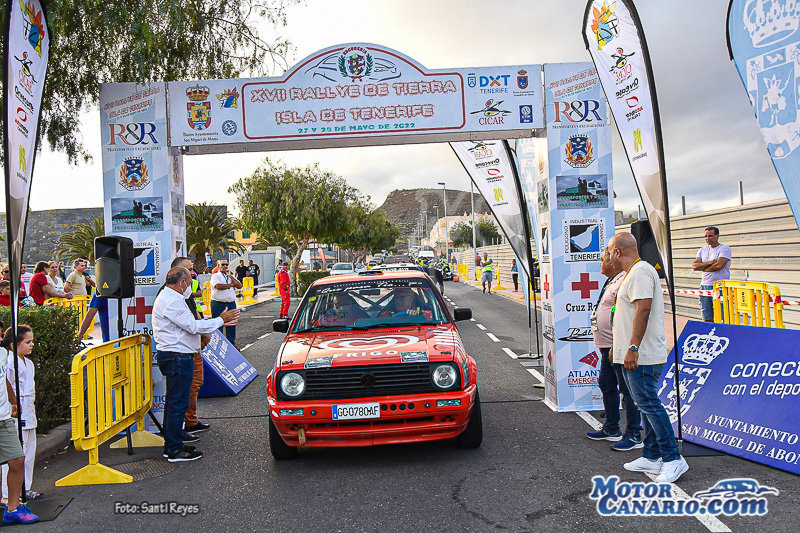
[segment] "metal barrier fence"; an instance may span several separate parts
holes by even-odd
[[[80,315],[77,323],[76,334],[80,329],[80,327],[88,311],[88,305],[91,299],[91,295],[75,295],[72,299],[64,298],[52,298],[45,300],[44,305],[58,306],[65,307],[70,307],[78,309]],[[89,334],[94,331],[94,322],[93,320],[86,332],[83,339],[87,339]]]
[[[72,440],[76,450],[89,452],[89,464],[56,482],[56,486],[83,485],[132,482],[133,477],[99,463],[99,446],[133,424],[138,424],[138,430],[131,436],[132,446],[163,446],[163,439],[144,430],[144,417],[151,408],[153,400],[152,357],[152,341],[148,335],[134,335],[115,341],[101,344],[82,351],[74,357],[70,374],[71,390],[71,406]]]
[[[718,323],[764,327],[784,328],[783,317],[783,307],[778,286],[759,282],[748,282],[732,280],[715,281],[713,288],[713,295],[714,321]]]

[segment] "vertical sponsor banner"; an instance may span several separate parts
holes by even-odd
[[[729,6],[727,31],[729,52],[747,92],[770,156],[792,210],[796,223],[800,228],[800,149],[800,138],[797,134],[800,125],[800,13],[797,2],[790,0],[776,0],[768,2],[759,0],[732,0]]]
[[[547,157],[547,141],[545,136],[537,136],[546,134],[543,130],[536,130],[534,138],[516,140],[516,152],[520,182],[527,209],[536,250],[536,257],[540,259],[542,254],[539,214],[539,207],[541,200],[538,188],[540,183],[545,175],[545,161]]]
[[[44,10],[39,0],[8,0],[6,4],[5,44],[3,50],[4,128],[7,241],[10,270],[12,306],[12,324],[16,327],[20,272],[33,173],[39,122],[42,108],[42,99],[47,73],[51,40]]]
[[[672,280],[668,203],[660,119],[649,54],[639,18],[632,1],[628,0],[589,0],[586,9],[582,31],[586,46],[596,66],[599,77],[613,115],[658,247],[668,267],[668,279]]]
[[[152,310],[156,295],[173,258],[185,252],[185,225],[182,163],[180,155],[170,154],[167,144],[167,125],[166,84],[158,83],[147,85],[125,84],[101,84],[100,91],[101,128],[105,233],[130,237],[134,242],[135,297],[121,301],[123,336],[139,333],[152,335]],[[159,418],[163,412],[164,383],[158,368],[154,365],[154,412]],[[117,300],[109,300],[109,311],[112,333],[117,331]]]
[[[542,243],[542,283],[545,332],[545,402],[554,410],[565,411],[602,409],[601,396],[597,383],[599,372],[599,349],[594,348],[589,319],[605,278],[600,272],[599,259],[614,231],[611,137],[606,110],[606,103],[595,68],[591,63],[545,64],[545,87],[549,176],[536,184],[541,196],[536,204],[539,211]]]
[[[450,142],[451,146],[475,185],[489,206],[498,224],[508,240],[517,257],[525,258],[521,265],[529,276],[530,240],[522,211],[523,207],[510,153],[503,141],[465,141],[463,142]]]

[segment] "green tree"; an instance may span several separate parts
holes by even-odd
[[[64,233],[60,236],[55,249],[55,254],[58,259],[70,262],[79,258],[87,258],[93,262],[95,258],[94,255],[94,238],[105,235],[104,222],[102,217],[95,217],[90,220],[85,219],[72,226],[70,231]]]
[[[458,222],[452,226],[449,235],[453,247],[458,248],[462,246],[471,246],[472,242],[472,225],[465,222]]]
[[[72,163],[91,159],[80,139],[79,116],[82,109],[96,105],[99,98],[99,84],[105,82],[149,82],[204,78],[237,78],[244,72],[254,75],[261,75],[276,68],[286,69],[291,43],[284,38],[262,39],[256,28],[260,19],[277,26],[286,24],[285,8],[298,0],[131,0],[100,2],[93,0],[50,0],[48,4],[47,18],[52,32],[49,70],[44,93],[41,132],[53,150],[63,151]],[[5,20],[6,2],[1,2],[0,17]]]
[[[476,223],[476,236],[480,246],[485,246],[500,240],[500,234],[496,225],[487,217],[481,217]]]
[[[217,251],[226,252],[231,251],[241,253],[245,248],[233,238],[235,226],[234,221],[226,211],[220,206],[210,205],[204,202],[199,204],[186,204],[186,226],[187,248],[188,254],[195,256],[194,264],[197,271],[202,272],[205,266],[205,253],[208,252],[213,255]]]
[[[336,244],[342,248],[354,250],[355,262],[364,262],[369,253],[393,247],[401,234],[400,230],[389,221],[384,211],[376,208],[366,199],[352,206],[353,211],[351,215],[356,222],[356,226],[353,232],[339,239]]]
[[[261,235],[280,233],[287,234],[296,248],[290,267],[290,279],[294,282],[301,255],[313,238],[319,242],[336,242],[354,231],[356,223],[353,205],[360,201],[359,193],[340,177],[330,172],[321,170],[318,164],[311,166],[290,168],[281,162],[274,162],[265,157],[263,164],[250,176],[242,178],[228,190],[237,196],[236,202],[243,226]]]

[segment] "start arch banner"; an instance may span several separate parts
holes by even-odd
[[[329,47],[302,60],[282,77],[174,82],[168,83],[170,146],[185,146],[185,153],[231,152],[239,145],[241,150],[262,150],[430,142],[445,134],[453,141],[453,134],[461,134],[465,140],[478,133],[481,138],[506,138],[529,137],[532,130],[544,126],[541,65],[526,65],[428,70],[412,59],[396,51],[373,44],[355,43]]]

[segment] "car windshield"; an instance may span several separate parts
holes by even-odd
[[[400,326],[416,326],[424,324],[441,324],[450,322],[448,316],[427,279],[389,279],[376,277],[367,279],[337,283],[328,283],[311,286],[298,310],[297,317],[292,332],[296,333],[337,329],[354,329],[361,330]]]
[[[352,265],[348,263],[337,263],[333,265],[332,270],[352,270]]]

